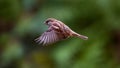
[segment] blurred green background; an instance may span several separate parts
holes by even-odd
[[[0,0],[0,68],[120,68],[120,0]],[[52,17],[62,21],[70,27],[70,28],[79,33],[85,35],[89,37],[89,40],[85,41],[78,38],[74,38],[74,37],[61,41],[49,46],[43,46],[38,44],[33,40],[42,34],[46,29],[47,31],[47,26],[43,23],[48,17]]]

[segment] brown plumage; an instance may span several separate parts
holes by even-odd
[[[62,22],[53,18],[48,18],[45,22],[46,25],[48,25],[48,30],[44,32],[41,36],[36,39],[35,38],[36,42],[39,42],[40,44],[43,43],[43,45],[48,45],[56,42],[60,40],[75,36],[85,40],[89,39],[88,38],[87,36],[81,35],[77,33],[72,30],[66,25]]]

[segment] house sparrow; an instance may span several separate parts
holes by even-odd
[[[45,31],[41,36],[36,39],[35,40],[35,41],[41,43],[39,44],[47,45],[51,44],[64,39],[75,36],[76,37],[78,37],[84,40],[87,40],[89,38],[87,36],[81,35],[77,33],[72,30],[66,25],[62,22],[53,18],[48,18],[44,23],[48,26],[48,30]]]

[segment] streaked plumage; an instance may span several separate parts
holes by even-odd
[[[48,45],[56,42],[60,40],[68,38],[74,36],[78,37],[82,39],[86,40],[89,38],[87,36],[81,35],[73,31],[66,25],[60,21],[53,18],[48,18],[45,22],[46,25],[48,25],[48,30],[44,32],[41,36],[36,39],[35,38],[36,42],[39,42],[39,44]]]

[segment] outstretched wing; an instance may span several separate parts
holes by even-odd
[[[50,44],[57,42],[59,39],[59,38],[55,31],[53,30],[48,30],[41,35],[41,36],[34,40],[37,42],[39,42],[39,44],[47,45]]]

